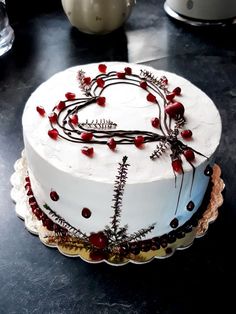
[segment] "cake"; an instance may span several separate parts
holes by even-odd
[[[35,90],[26,103],[22,119],[27,171],[25,187],[29,208],[44,228],[61,241],[77,241],[92,260],[115,258],[134,258],[145,252],[150,252],[154,256],[159,249],[167,255],[171,253],[174,247],[181,246],[187,237],[192,234],[202,209],[203,198],[208,190],[217,148],[221,138],[221,121],[219,113],[212,100],[202,91],[186,79],[175,74],[143,65],[115,62],[107,62],[72,67],[54,75]]]

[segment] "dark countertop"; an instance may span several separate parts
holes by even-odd
[[[220,27],[196,28],[181,24],[168,18],[163,9],[163,0],[138,0],[130,18],[122,29],[105,36],[93,36],[84,34],[71,27],[63,11],[59,0],[27,2],[9,1],[8,5],[10,21],[15,33],[15,40],[12,50],[0,58],[0,224],[0,314],[41,313],[158,313],[162,314],[215,313],[236,313],[234,297],[234,287],[236,274],[233,253],[235,242],[236,208],[234,198],[236,187],[236,134],[234,130],[236,115],[236,26]],[[171,71],[183,76],[190,80],[203,90],[213,99],[221,114],[223,125],[223,133],[220,147],[217,156],[217,163],[221,166],[226,187],[224,194],[224,203],[219,212],[219,216],[203,238],[195,240],[194,244],[186,250],[176,252],[171,258],[163,260],[155,260],[148,264],[139,266],[131,264],[121,267],[113,267],[105,264],[91,265],[77,258],[68,258],[62,255],[56,250],[45,247],[36,236],[31,235],[24,227],[23,221],[16,217],[13,203],[10,198],[11,186],[9,180],[13,170],[14,163],[20,156],[23,145],[21,126],[21,117],[25,102],[38,85],[55,73],[73,65],[102,61],[119,61],[144,62],[156,68]]]

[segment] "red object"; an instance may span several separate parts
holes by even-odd
[[[176,95],[174,92],[170,92],[172,93],[166,95],[166,99],[169,101],[172,101]]]
[[[181,172],[183,171],[182,166],[182,160],[180,159],[176,159],[172,161],[172,167],[175,172]]]
[[[36,109],[38,113],[42,116],[46,115],[45,114],[45,111],[43,107],[41,106],[37,106]]]
[[[180,87],[176,87],[172,92],[176,94],[175,95],[179,96],[181,93],[181,88]]]
[[[52,112],[48,117],[50,122],[53,124],[57,122],[57,114],[54,112]]]
[[[90,147],[84,146],[81,150],[83,154],[89,157],[92,157],[94,153],[94,151],[93,147]]]
[[[106,235],[102,232],[97,232],[99,233],[92,233],[89,237],[89,241],[95,248],[102,249],[106,248],[108,244],[108,239]]]
[[[83,82],[87,85],[89,85],[91,82],[91,77],[85,77],[83,80]]]
[[[65,106],[66,106],[64,101],[60,101],[56,107],[59,111],[65,108]]]
[[[110,138],[107,142],[108,147],[112,150],[114,150],[116,147],[116,141],[112,138]]]
[[[127,67],[124,69],[126,74],[129,75],[133,74],[132,73],[132,69],[129,67]]]
[[[105,64],[99,64],[98,68],[101,73],[106,73],[107,67]]]
[[[78,120],[78,115],[76,114],[72,115],[70,118],[70,122],[75,125],[78,125],[79,119]]]
[[[184,150],[184,155],[187,161],[191,162],[192,161],[195,159],[195,155],[193,151],[191,149],[188,149]]]
[[[181,135],[184,139],[188,139],[192,137],[192,131],[188,129],[186,130],[181,131]]]
[[[179,116],[182,117],[184,114],[184,110],[185,112],[184,106],[179,102],[169,103],[165,108],[165,112],[172,118],[175,118]]]
[[[126,74],[125,72],[117,72],[117,77],[120,79],[124,79]]]
[[[91,212],[90,209],[86,208],[83,208],[82,211],[82,216],[87,219],[88,218],[91,216]]]
[[[57,130],[55,129],[51,129],[53,130],[49,130],[48,133],[49,137],[50,137],[55,140],[57,140],[59,134]]]
[[[50,194],[50,198],[54,201],[58,201],[59,200],[59,196],[56,191],[51,191]]]
[[[147,88],[147,82],[145,81],[141,81],[140,83],[140,87],[144,89],[145,91]]]
[[[149,93],[147,96],[147,100],[151,102],[156,103],[156,101],[157,103],[156,98],[153,94]]]
[[[105,106],[106,98],[104,97],[98,97],[96,101],[96,103],[100,106]]]
[[[151,119],[151,123],[154,128],[159,128],[160,124],[160,120],[156,117],[155,117]]]
[[[136,136],[134,140],[134,142],[135,146],[139,148],[143,146],[142,145],[144,144],[144,137],[142,136]]]
[[[65,94],[65,97],[69,100],[75,99],[76,95],[74,93],[68,92]]]
[[[102,78],[98,78],[96,81],[98,87],[103,88],[105,84],[105,82]]]
[[[93,137],[93,133],[91,132],[82,132],[81,134],[81,138],[85,141],[90,141]]]

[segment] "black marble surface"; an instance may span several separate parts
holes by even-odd
[[[106,36],[94,36],[83,34],[71,27],[63,11],[59,0],[29,2],[8,0],[8,10],[11,24],[15,32],[15,40],[12,50],[0,58],[0,314],[43,313],[146,313],[168,314],[181,313],[236,313],[235,298],[236,263],[234,259],[236,214],[235,198],[236,184],[236,134],[234,130],[236,115],[236,26],[223,27],[195,28],[174,21],[167,17],[163,9],[163,1],[159,0],[146,1],[138,0],[130,18],[122,28]],[[156,68],[175,72],[190,80],[203,90],[213,99],[221,114],[223,125],[223,134],[216,161],[221,165],[226,186],[224,193],[224,203],[220,210],[218,218],[210,227],[205,237],[196,240],[190,248],[184,251],[177,251],[171,258],[163,260],[155,260],[148,264],[139,266],[131,264],[123,267],[113,267],[105,264],[93,265],[88,264],[78,258],[68,258],[63,256],[56,250],[45,247],[36,236],[31,235],[24,227],[23,221],[16,217],[14,205],[10,198],[11,186],[9,180],[13,170],[14,163],[20,156],[23,145],[21,122],[21,116],[26,101],[35,88],[53,74],[70,66],[91,62],[116,61],[144,62]]]

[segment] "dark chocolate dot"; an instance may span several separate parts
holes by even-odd
[[[193,201],[191,201],[186,205],[188,206],[186,206],[188,211],[192,211],[194,209],[195,205]]]
[[[188,223],[188,224],[185,225],[184,228],[185,233],[190,233],[192,230],[192,225]]]
[[[173,243],[177,240],[176,239],[175,231],[172,231],[168,233],[168,243]]]
[[[155,237],[151,239],[152,243],[151,249],[153,250],[157,250],[160,249],[160,238],[159,237]]]
[[[82,216],[87,219],[90,218],[91,214],[91,213],[90,209],[86,208],[83,208],[81,214],[82,212]]]
[[[150,240],[143,240],[145,241],[141,241],[141,249],[143,252],[147,252],[151,249],[152,243],[152,241]]]
[[[161,248],[166,248],[168,244],[168,236],[169,235],[165,234],[164,235],[160,237],[160,245],[163,247]]]
[[[65,120],[63,120],[63,125],[67,124],[67,121]]]
[[[181,239],[185,237],[185,232],[182,230],[178,230],[176,233],[176,237],[179,239]]]
[[[172,249],[173,248],[169,247],[167,249],[166,247],[165,253],[166,251],[166,255],[170,255],[172,253]]]
[[[175,218],[170,222],[170,226],[174,229],[178,227],[179,223],[178,219],[176,218]]]
[[[140,252],[140,248],[138,243],[136,242],[132,243],[130,245],[130,252],[135,255],[138,255]]]
[[[211,166],[209,165],[208,164],[204,172],[204,174],[207,176],[211,176],[213,174],[213,170]]]

